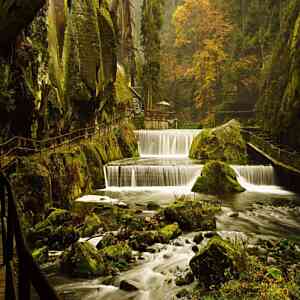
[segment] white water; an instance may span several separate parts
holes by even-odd
[[[190,147],[195,136],[200,133],[201,130],[139,130],[134,132],[137,136],[139,147],[139,152],[141,157],[161,157],[159,158],[168,157],[188,157]]]

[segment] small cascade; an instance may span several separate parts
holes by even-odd
[[[285,190],[276,184],[276,175],[273,166],[256,165],[251,166],[232,166],[237,174],[237,178],[241,186],[243,186],[247,191],[260,193],[275,194],[285,195],[292,194],[291,192]]]
[[[193,139],[201,130],[139,130],[134,133],[136,133],[139,145],[139,152],[141,157],[188,157],[190,147],[192,143]]]
[[[107,185],[106,188],[113,187],[163,187],[161,186],[167,187],[188,186],[195,181],[196,177],[200,175],[202,167],[201,165],[126,165],[117,166],[113,165],[107,165],[105,168],[105,173]]]
[[[273,166],[259,165],[246,165],[244,166],[233,166],[236,172],[239,176],[244,178],[247,182],[247,183],[257,185],[275,185],[276,183],[276,175]]]

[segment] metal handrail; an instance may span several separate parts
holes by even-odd
[[[15,300],[19,299],[26,300],[30,300],[31,286],[32,285],[41,299],[60,300],[56,292],[50,284],[47,278],[34,260],[26,243],[21,225],[16,202],[9,181],[2,172],[0,175],[0,194],[1,216],[1,228],[3,248],[3,258],[5,269],[5,300]],[[17,275],[14,271],[14,258],[16,258],[18,262]]]
[[[0,169],[7,166],[2,163],[9,156],[16,155],[25,155],[29,153],[38,153],[44,150],[49,148],[54,149],[63,145],[69,145],[78,140],[81,139],[89,138],[96,135],[100,132],[110,130],[117,126],[121,124],[121,119],[115,119],[111,124],[107,125],[94,126],[82,128],[57,136],[41,140],[16,136],[1,144],[0,145]]]

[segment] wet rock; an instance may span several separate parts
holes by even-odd
[[[108,271],[115,270],[120,271],[127,270],[130,262],[133,256],[132,254],[132,250],[127,243],[123,242],[114,245],[106,247],[99,251],[99,252],[104,260],[108,269]]]
[[[136,283],[134,281],[130,280],[121,280],[120,285],[120,289],[126,291],[130,292],[137,291],[140,289],[138,288]]]
[[[160,241],[164,243],[168,243],[170,240],[175,238],[179,236],[182,232],[177,223],[172,224],[168,225],[167,225],[159,230],[160,240]]]
[[[42,264],[48,261],[49,257],[48,248],[45,246],[34,250],[32,253],[32,255],[34,259],[38,264]]]
[[[82,237],[86,237],[91,236],[97,232],[100,228],[102,225],[102,223],[99,217],[94,213],[92,213],[92,214],[85,217],[83,228],[82,226],[80,230],[80,234]]]
[[[89,242],[79,243],[81,242],[76,242],[68,249],[64,251],[61,257],[60,266],[62,272],[72,276],[86,277],[95,276],[101,276],[107,274],[106,266],[103,258],[98,252],[96,248],[92,246]]]
[[[71,216],[70,212],[65,210],[59,209],[54,209],[50,214],[45,220],[37,224],[31,229],[28,231],[27,240],[32,248],[38,248],[46,245],[52,250],[63,250],[70,245],[75,242],[79,239],[79,232],[72,226],[71,221]]]
[[[197,245],[193,245],[192,248],[192,250],[194,253],[198,253],[199,249]]]
[[[147,209],[150,210],[156,210],[160,209],[160,205],[152,201],[151,201],[147,203]]]
[[[233,218],[237,218],[239,215],[239,213],[237,212],[231,212],[233,213],[229,213],[228,216],[229,217]]]
[[[227,164],[223,162],[219,161],[208,161],[204,166],[201,173],[201,176],[198,177],[192,189],[192,192],[210,194],[215,195],[219,195],[231,193],[240,193],[246,190],[238,183],[235,171]]]
[[[211,230],[216,228],[215,214],[220,211],[220,207],[215,205],[209,205],[195,200],[189,199],[179,199],[164,209],[163,209],[162,213],[166,221],[170,223],[173,222],[177,222],[182,230],[186,231],[199,230]]]
[[[215,236],[219,236],[217,232],[213,231],[208,231],[210,232],[203,233],[203,236],[206,238],[211,238]]]
[[[202,233],[198,233],[197,236],[196,234],[193,240],[194,243],[199,244],[204,240],[203,234]]]
[[[189,155],[191,158],[203,160],[220,160],[232,164],[245,164],[247,161],[247,157],[246,144],[240,132],[240,126],[239,122],[235,120],[232,120],[227,123],[223,125],[213,129],[206,129],[202,131],[195,137],[191,146]]]
[[[131,236],[129,238],[129,243],[131,247],[135,250],[140,251],[146,251],[146,249],[154,244],[159,241],[159,233],[156,231],[135,231],[137,232],[133,232]]]
[[[201,248],[197,254],[192,258],[190,262],[190,266],[195,277],[202,284],[207,287],[213,284],[217,285],[227,281],[233,278],[237,278],[240,272],[244,271],[246,268],[245,253],[240,250],[234,248],[233,244],[218,237],[213,237],[208,243],[205,247]]]
[[[181,274],[177,276],[175,280],[175,284],[178,286],[188,285],[192,283],[194,280],[194,276],[192,272],[190,271],[188,272],[184,273],[186,274]]]
[[[108,246],[114,245],[118,243],[118,238],[114,233],[110,232],[106,232],[103,236],[101,240],[98,243],[96,247],[98,249],[102,249]]]
[[[177,291],[176,297],[179,298],[191,299],[190,296],[190,292],[186,289],[181,289],[178,293]]]

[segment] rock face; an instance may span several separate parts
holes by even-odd
[[[241,187],[236,178],[235,172],[230,166],[225,163],[218,161],[210,161],[205,164],[202,170],[201,176],[198,177],[192,189],[193,192],[211,194],[215,195],[242,192],[246,190],[242,187]]]
[[[90,243],[86,242],[82,243],[78,242],[74,244],[68,249],[64,252],[61,258],[60,265],[62,272],[74,276],[86,277],[98,275],[99,276],[106,274],[106,269],[103,257],[98,253],[96,248],[93,247]]]
[[[99,228],[101,227],[102,223],[99,217],[94,213],[93,213],[90,215],[86,216],[85,221],[84,219],[84,224],[80,231],[80,235],[83,237],[87,237],[91,236],[96,233]]]
[[[237,278],[240,272],[244,271],[246,267],[245,255],[241,252],[233,247],[233,245],[219,237],[213,237],[208,243],[206,247],[202,248],[190,261],[190,266],[195,277],[201,283],[208,288],[211,285],[217,285],[221,283],[225,282],[233,278]]]
[[[190,158],[202,160],[218,160],[233,164],[243,164],[247,162],[246,144],[241,135],[240,130],[240,126],[239,122],[235,120],[232,120],[227,123],[219,127],[212,129],[205,129],[198,134],[194,139],[190,149],[190,153],[189,154]]]

